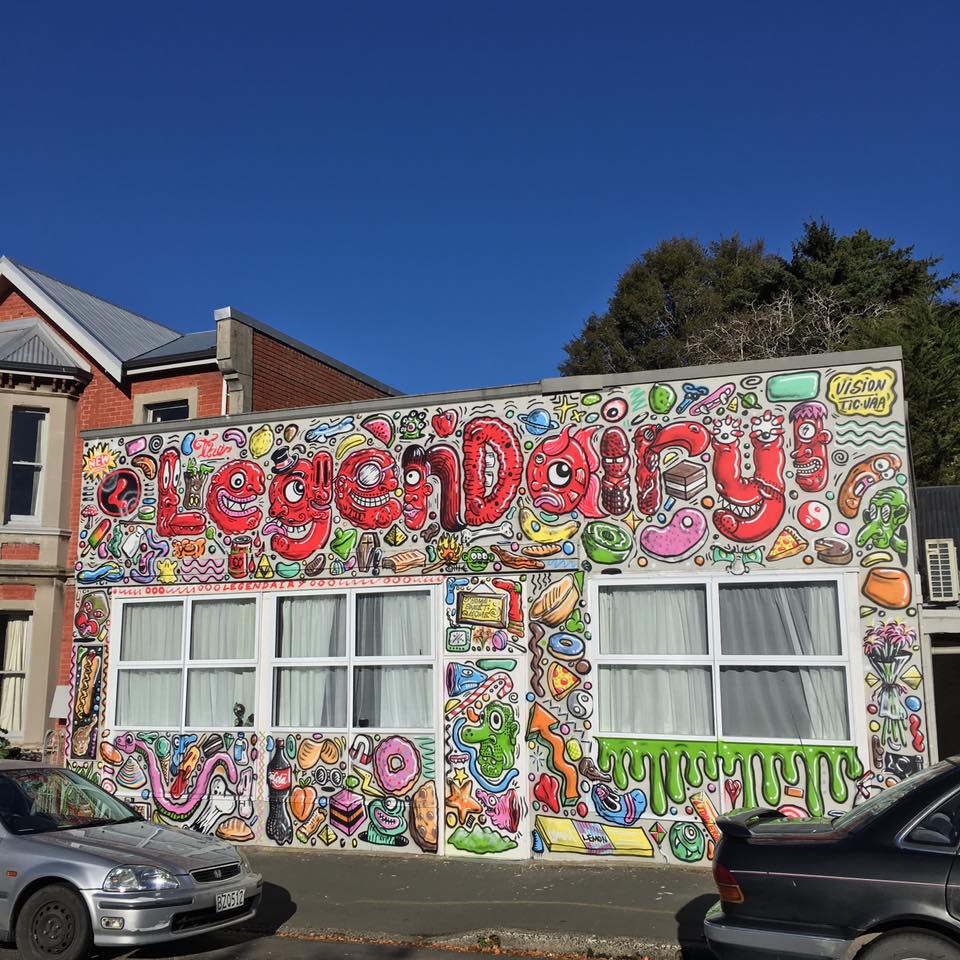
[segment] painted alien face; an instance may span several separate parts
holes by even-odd
[[[474,545],[464,552],[461,558],[471,572],[483,572],[495,558],[493,554],[489,553],[486,549],[479,545]]]
[[[321,451],[312,461],[299,457],[290,469],[276,475],[271,481],[268,492],[270,521],[264,527],[264,534],[271,534],[270,548],[286,559],[303,560],[325,545],[330,532],[330,508],[332,468],[332,459],[329,453]]]
[[[794,447],[792,456],[796,474],[797,485],[803,490],[809,492],[821,491],[826,487],[828,479],[828,454],[827,445],[832,439],[832,434],[822,425],[828,413],[823,404],[816,402],[807,402],[795,406],[790,413],[790,419],[793,425],[793,441]]]
[[[396,462],[388,452],[375,449],[365,449],[349,454],[340,466],[334,485],[334,491],[337,507],[344,520],[364,529],[378,529],[387,527],[398,520],[403,508],[402,500],[396,495],[400,487]]]
[[[254,529],[262,522],[262,511],[257,504],[265,489],[265,480],[262,468],[255,461],[239,460],[223,464],[212,474],[206,497],[205,504],[209,517],[219,529],[228,534],[238,534]]]

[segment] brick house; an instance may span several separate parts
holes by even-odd
[[[186,335],[5,257],[0,257],[0,524],[0,724],[14,744],[36,749],[51,726],[51,705],[55,689],[69,675],[77,536],[83,521],[78,493],[84,471],[108,471],[117,464],[83,461],[82,429],[247,413],[281,407],[370,399],[397,395],[392,388],[230,307],[216,310],[212,327]]]

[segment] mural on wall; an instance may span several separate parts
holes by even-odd
[[[349,745],[344,735],[292,734],[266,738],[269,760],[266,766],[267,811],[264,832],[268,843],[344,848],[367,846],[382,848],[405,848],[412,843],[425,852],[436,852],[438,844],[438,820],[433,738],[356,734]]]
[[[444,669],[444,756],[446,845],[449,853],[488,854],[516,854],[526,843],[521,834],[529,807],[520,773],[525,676],[521,658],[526,653],[522,580],[474,576],[447,578],[445,599],[446,627]]]
[[[578,391],[426,406],[414,398],[381,412],[139,432],[86,443],[83,472],[76,637],[107,661],[110,590],[255,590],[387,578],[440,577],[445,619],[436,641],[443,669],[442,737],[300,734],[259,733],[263,817],[248,825],[258,841],[351,848],[362,844],[483,855],[626,855],[696,863],[711,858],[720,813],[751,802],[775,805],[788,815],[827,813],[861,801],[925,763],[923,684],[914,604],[906,426],[897,366],[861,364],[760,374],[716,375]],[[710,741],[602,736],[596,717],[597,640],[587,590],[596,577],[661,573],[673,576],[783,574],[792,570],[857,572],[865,715],[851,717],[855,743],[774,744],[744,739]],[[279,755],[290,765],[273,794],[268,764]],[[86,698],[73,709],[73,741],[89,715]],[[77,661],[75,692],[92,669],[93,653]],[[72,747],[78,760],[96,752],[82,737]]]

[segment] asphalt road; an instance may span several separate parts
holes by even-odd
[[[412,948],[404,945],[355,943],[300,940],[287,937],[245,935],[227,933],[200,937],[168,946],[136,949],[128,952],[113,951],[94,954],[98,960],[216,960],[482,960],[490,960],[491,953],[465,953]],[[0,947],[0,960],[17,960],[19,955],[14,947]],[[502,953],[498,957],[509,959],[512,954]]]

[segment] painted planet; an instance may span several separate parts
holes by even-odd
[[[559,424],[556,420],[552,418],[547,410],[543,408],[536,408],[526,414],[522,414],[517,417],[518,421],[524,424],[531,435],[537,436],[542,435],[549,430],[558,428]]]

